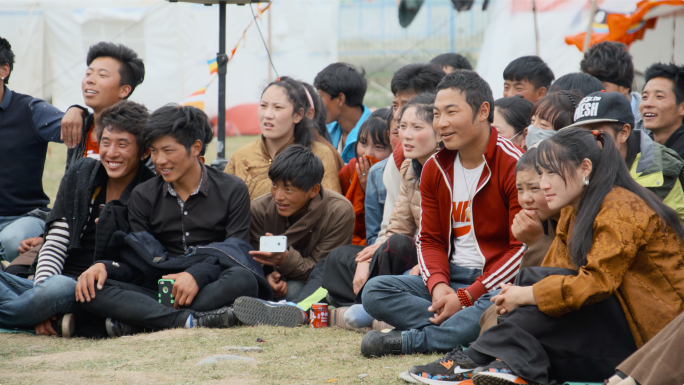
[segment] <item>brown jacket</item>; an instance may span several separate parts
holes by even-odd
[[[402,164],[400,169],[401,181],[400,192],[397,198],[385,235],[387,238],[393,234],[403,234],[410,237],[414,237],[420,224],[421,198],[419,187],[420,181],[415,173],[410,159],[406,159]]]
[[[337,173],[339,173],[341,169],[345,166],[345,164],[341,156],[335,147],[327,140],[316,131],[314,130],[315,141],[324,145],[330,149],[334,156],[337,167]]]
[[[277,267],[278,272],[287,278],[306,282],[311,271],[319,260],[326,257],[331,250],[351,243],[355,217],[351,203],[343,196],[335,192],[322,188],[320,194],[312,199],[306,212],[301,218],[290,226],[288,218],[279,215],[273,196],[269,193],[251,201],[251,214],[250,241],[253,247],[258,250],[260,237],[267,233],[287,236],[289,255],[283,264]]]
[[[260,136],[257,140],[242,147],[233,154],[224,171],[227,173],[237,176],[245,182],[249,190],[250,200],[254,199],[270,192],[271,183],[268,177],[268,170],[272,162],[272,160],[265,146],[263,136]],[[322,161],[325,171],[324,177],[322,183],[322,187],[339,193],[341,190],[338,177],[337,167],[334,156],[331,150],[324,145],[312,140],[310,147],[313,153],[317,155]],[[293,137],[293,139],[277,151],[276,155],[295,142]]]
[[[614,187],[604,200],[593,225],[593,245],[587,256],[587,264],[580,267],[578,276],[550,276],[533,285],[533,290],[539,309],[548,315],[557,317],[586,305],[597,303],[614,294],[621,304],[637,346],[643,345],[684,310],[684,246],[669,226],[663,229],[661,219],[640,197],[620,187]],[[576,269],[569,254],[568,241],[577,212],[569,206],[562,210],[555,239],[541,266]]]

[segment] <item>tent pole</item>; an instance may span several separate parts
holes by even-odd
[[[539,38],[539,34],[538,21],[537,15],[536,0],[532,0],[532,7],[534,22],[535,38],[536,56],[540,56]]]
[[[272,19],[271,15],[273,11],[272,7],[268,13],[268,52],[273,52],[272,49]],[[272,83],[272,69],[270,64],[267,66],[268,70],[268,83]]]
[[[222,0],[219,4],[219,51],[217,54],[218,80],[218,109],[217,132],[217,158],[212,162],[211,166],[223,171],[227,163],[225,156],[225,108],[226,102],[225,83],[225,79],[227,71],[228,58],[226,54],[226,2]]]
[[[594,20],[597,9],[597,0],[591,0],[591,6],[588,25],[583,47],[583,52],[586,52],[590,46]]]

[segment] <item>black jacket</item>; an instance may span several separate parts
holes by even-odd
[[[104,263],[107,271],[107,278],[122,282],[127,282],[153,289],[158,288],[158,281],[164,275],[186,272],[192,275],[200,290],[208,284],[217,280],[222,272],[231,267],[240,266],[247,269],[253,273],[259,284],[259,297],[268,300],[272,299],[273,293],[270,285],[265,278],[262,267],[248,253],[252,248],[245,240],[234,238],[229,238],[222,242],[217,242],[204,246],[192,246],[187,255],[175,257],[171,256],[155,238],[152,234],[144,231],[127,234],[119,230],[113,236],[107,248],[106,260],[99,260],[95,263]]]
[[[94,123],[94,115],[87,110],[81,106],[75,105],[74,107],[78,108],[82,110],[87,114],[84,118],[83,123],[81,140],[77,147],[72,149],[68,149],[65,169],[65,173],[79,160],[84,157],[85,150],[88,137],[88,132]]]
[[[684,123],[676,130],[675,130],[664,144],[664,146],[669,148],[677,152],[680,157],[684,159]]]
[[[80,232],[73,229],[83,229],[89,217],[89,210],[93,193],[97,187],[106,187],[108,176],[100,161],[88,158],[83,158],[75,162],[62,179],[54,205],[46,222],[46,229],[53,222],[65,217],[70,230],[70,237],[67,252],[74,248],[80,248]],[[119,230],[129,232],[128,212],[127,203],[134,188],[141,183],[151,179],[155,175],[146,167],[140,166],[137,174],[118,200],[113,200],[107,203],[99,215],[96,233],[96,240],[94,260],[101,259],[104,255],[106,247],[113,233]]]

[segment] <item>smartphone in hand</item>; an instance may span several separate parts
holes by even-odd
[[[172,291],[175,281],[171,279],[160,279],[158,282],[158,291],[159,289],[158,298],[158,302],[168,307],[174,307],[174,302],[173,291]]]
[[[260,251],[270,252],[275,253],[285,252],[287,249],[287,236],[261,236],[260,241]]]

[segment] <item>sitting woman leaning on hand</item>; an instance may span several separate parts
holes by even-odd
[[[462,371],[475,370],[472,377],[474,384],[530,384],[571,381],[599,382],[611,376],[617,365],[652,338],[684,309],[684,230],[676,213],[630,177],[629,172],[610,136],[582,129],[568,128],[541,142],[534,159],[541,174],[540,187],[544,190],[550,210],[562,209],[556,237],[541,267],[521,270],[516,285],[503,285],[501,293],[493,299],[500,315],[498,324],[485,332],[466,350],[450,352],[448,357]]]
[[[316,141],[313,134],[314,124],[306,115],[309,105],[300,99],[298,88],[304,89],[302,84],[290,78],[284,77],[268,85],[262,94],[258,112],[259,123],[262,134],[256,141],[246,145],[236,151],[231,158],[224,171],[239,177],[248,185],[250,200],[270,192],[271,183],[268,177],[268,170],[275,156],[292,144],[300,144],[310,148],[312,152],[320,158],[323,163],[325,171],[321,187],[337,192],[341,192],[338,176],[338,170],[334,155],[328,147]]]

